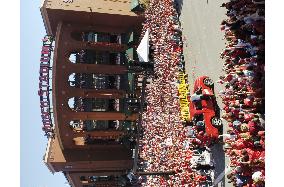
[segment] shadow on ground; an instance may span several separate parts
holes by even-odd
[[[183,4],[183,0],[175,0],[176,6],[177,11],[180,16],[182,10]]]
[[[223,145],[221,144],[216,144],[211,148],[213,157],[215,164],[215,179],[221,174],[222,174],[223,171],[224,173],[225,167],[225,154],[223,150]],[[224,185],[225,183],[225,179],[224,177],[221,181],[221,186],[226,186]]]

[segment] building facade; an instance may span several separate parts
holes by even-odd
[[[80,187],[105,186],[127,186],[127,173],[133,166],[133,151],[135,144],[136,125],[139,113],[127,102],[130,96],[139,97],[140,91],[135,84],[135,75],[129,71],[129,65],[136,59],[135,48],[142,26],[143,16],[131,12],[131,0],[45,0],[40,8],[47,34],[54,38],[52,65],[47,71],[52,71],[52,76],[45,79],[52,79],[52,88],[45,93],[41,91],[41,97],[45,94],[52,99],[52,108],[51,112],[53,117],[52,131],[53,135],[49,138],[44,161],[51,172],[63,172],[71,186]],[[43,75],[42,68],[39,75]],[[43,130],[47,129],[45,124]]]

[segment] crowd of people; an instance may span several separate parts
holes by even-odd
[[[174,172],[175,174],[166,177],[162,175],[151,175],[140,181],[143,186],[211,186],[214,175],[210,179],[210,174],[200,172],[196,166],[195,155],[210,155],[210,149],[204,132],[199,132],[196,126],[187,127],[182,123],[179,99],[178,86],[179,82],[178,77],[179,73],[184,70],[182,31],[179,20],[179,16],[175,8],[175,0],[151,0],[149,7],[145,12],[146,21],[143,27],[142,36],[148,28],[150,32],[149,38],[151,49],[151,57],[154,64],[154,75],[150,85],[146,89],[147,110],[143,113],[142,132],[142,137],[139,144],[139,170],[146,172]],[[228,8],[227,14],[229,18],[221,23],[221,28],[225,33],[225,38],[228,44],[221,55],[225,62],[223,68],[225,75],[220,77],[219,83],[224,84],[224,89],[219,94],[224,105],[222,112],[222,118],[227,121],[229,126],[227,134],[220,135],[224,142],[225,152],[230,158],[230,167],[234,169],[226,176],[234,186],[260,187],[264,186],[265,177],[264,168],[265,149],[264,94],[264,0],[232,0],[220,6]],[[210,162],[209,167],[214,170],[214,165]]]
[[[221,5],[227,8],[228,18],[221,23],[221,28],[225,33],[225,38],[227,41],[227,46],[220,55],[225,61],[223,68],[225,75],[220,77],[219,83],[224,84],[225,89],[220,92],[221,97],[224,105],[222,118],[228,122],[229,128],[227,134],[223,135],[226,153],[230,158],[230,164],[233,170],[227,177],[234,186],[242,187],[244,186],[261,187],[265,185],[265,175],[264,171],[265,159],[265,151],[264,94],[264,69],[265,65],[264,54],[264,40],[265,36],[264,29],[264,0],[232,0]]]
[[[145,13],[146,21],[143,27],[142,37],[147,29],[151,30],[149,38],[154,66],[154,74],[152,82],[146,89],[146,93],[147,111],[143,113],[142,132],[142,138],[140,142],[139,159],[139,165],[143,172],[173,172],[176,174],[167,176],[155,175],[147,176],[146,180],[142,180],[142,186],[158,186],[162,187],[173,186],[199,186],[207,180],[206,174],[195,172],[196,168],[193,166],[196,164],[192,159],[193,155],[192,144],[193,139],[189,136],[189,129],[185,127],[182,122],[179,99],[178,86],[179,82],[178,77],[180,71],[184,70],[184,63],[182,51],[183,45],[181,34],[181,29],[178,15],[175,6],[175,1],[171,0],[151,0],[148,8]]]

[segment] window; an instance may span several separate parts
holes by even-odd
[[[126,175],[119,176],[115,176],[111,175],[112,176],[93,176],[89,177],[89,181],[94,182],[101,182],[112,181],[116,181],[117,186],[128,186],[127,184],[127,180],[129,180],[126,176]]]
[[[77,41],[92,42],[99,42],[116,43],[121,43],[121,34],[117,34],[103,33],[95,31],[87,31],[85,32],[72,32],[71,35],[72,38]],[[96,8],[99,9],[101,8]]]
[[[106,33],[99,33],[95,35],[97,36],[97,38],[96,42],[105,42],[109,43],[110,41],[110,35]]]
[[[121,81],[124,75],[101,75],[89,73],[73,73],[69,75],[68,81],[70,86],[72,87],[90,89],[120,89]],[[124,80],[124,79],[122,80],[126,81],[128,80]]]
[[[106,111],[108,109],[109,101],[110,100],[104,99],[96,98],[91,100],[92,104],[92,111]]]
[[[91,64],[97,64],[97,55],[96,51],[90,50],[86,50],[86,52],[84,60],[85,60],[84,63]]]
[[[68,103],[69,108],[73,111],[80,112],[98,112],[103,111],[101,112],[110,111],[119,111],[121,110],[121,106],[122,104],[119,99],[113,99],[95,98],[89,98],[75,97],[71,97],[73,98],[69,98]]]
[[[69,61],[72,63],[85,63],[86,59],[85,60],[86,56],[86,52],[83,50],[82,50],[78,52],[74,52],[70,53],[69,57]]]
[[[68,101],[68,104],[69,108],[74,110],[75,106],[74,105],[74,100],[75,100],[73,96],[72,99],[71,97]]]
[[[89,183],[86,177],[85,176],[81,176],[80,179],[80,181],[84,184]]]
[[[116,88],[117,77],[115,76],[111,76],[95,75],[94,73],[93,78],[93,84],[95,89],[112,89]]]
[[[77,59],[77,53],[71,53],[69,57],[69,61],[73,63],[76,63]]]
[[[114,130],[119,129],[119,125],[120,125],[119,121],[115,121],[109,120],[111,121],[105,120],[85,120],[84,123],[84,128],[86,131],[109,130]]]
[[[71,97],[73,98],[69,98],[68,103],[68,105],[71,110],[79,112],[80,111],[84,111],[84,107],[82,106],[84,106],[83,102],[83,98],[81,97]]]
[[[94,64],[117,64],[116,62],[118,57],[122,56],[124,56],[119,53],[111,53],[107,51],[103,51],[87,50],[82,50],[78,52],[72,52],[68,57],[68,58],[71,63],[75,63]]]
[[[89,33],[84,33],[84,37],[86,41],[93,42],[97,42],[98,40],[98,34],[94,32],[87,32]]]
[[[71,129],[75,131],[75,132],[84,131],[90,132],[93,131],[98,131],[115,130],[122,130],[123,128],[123,123],[122,121],[114,120],[115,121],[111,120],[71,120],[69,126],[70,124]]]
[[[101,76],[93,75],[93,78],[94,88],[99,89],[106,89],[108,86],[108,77],[106,76]]]
[[[85,125],[86,131],[102,130],[108,130],[108,121],[96,120],[87,120],[89,121],[84,121],[86,122]]]
[[[69,75],[68,81],[70,86],[73,87],[77,87],[76,84],[76,80],[75,82],[76,78],[76,74],[74,73],[73,73]]]
[[[72,122],[71,120],[69,124],[72,129],[76,131],[79,130],[83,130],[83,127],[84,125],[82,120],[72,120]]]
[[[97,52],[96,57],[96,64],[109,64],[110,58],[110,53],[108,52]]]

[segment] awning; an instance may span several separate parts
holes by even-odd
[[[131,3],[131,10],[133,10],[139,6],[140,5],[138,0],[132,0]]]
[[[137,51],[138,57],[140,62],[148,62],[149,60],[149,30],[148,28],[138,47],[136,51]]]

